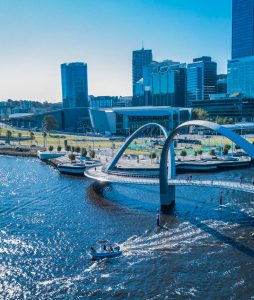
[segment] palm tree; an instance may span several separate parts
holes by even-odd
[[[6,134],[8,142],[10,145],[10,141],[12,134],[13,133],[9,130],[7,130]]]
[[[18,134],[19,141],[19,145],[20,145],[20,141],[22,136],[22,133],[20,131]]]
[[[47,134],[46,132],[43,132],[42,137],[43,135],[44,141],[44,146],[45,148]]]
[[[31,145],[32,143],[32,142],[34,138],[34,132],[30,131]]]

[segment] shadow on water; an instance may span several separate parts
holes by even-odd
[[[249,257],[254,258],[254,250],[244,245],[232,237],[230,237],[209,226],[206,224],[207,218],[203,217],[196,218],[186,217],[181,221],[187,221],[196,227],[207,233],[225,244],[227,244],[241,252]],[[175,207],[170,214],[166,215],[165,214],[160,216],[160,225],[158,226],[157,233],[161,231],[170,231],[173,225],[177,223],[177,211]],[[209,220],[218,221],[236,221],[229,215],[236,212],[231,209],[226,211],[221,218],[215,216],[209,216]],[[240,212],[241,218],[244,222],[235,222],[239,225],[249,226],[252,227],[254,226],[254,218],[251,217],[243,212]]]
[[[92,204],[96,207],[102,209],[106,209],[108,212],[113,213],[117,212],[117,211],[121,212],[126,210],[126,208],[122,206],[117,204],[117,203],[107,199],[104,195],[105,192],[110,192],[112,191],[112,187],[111,183],[106,182],[104,183],[93,182],[86,190],[86,197],[90,202]]]
[[[231,246],[249,257],[254,258],[254,250],[238,241],[237,238],[231,237],[206,224],[207,220],[216,222],[233,223],[237,225],[252,228],[254,227],[254,219],[239,208],[239,211],[232,207],[227,206],[217,207],[212,207],[209,211],[209,215],[207,215],[207,209],[201,210],[197,215],[188,212],[184,213],[178,211],[176,201],[176,206],[169,215],[161,215],[160,218],[161,223],[155,232],[158,233],[162,231],[169,231],[180,222],[184,222],[186,221],[210,235],[223,243]],[[101,184],[93,183],[89,188],[87,192],[90,200],[95,205],[101,208],[110,208],[109,211],[122,211],[126,209],[122,206],[115,203],[110,200],[105,199],[105,192],[111,192],[113,189],[111,184]],[[181,198],[177,201],[181,202]]]

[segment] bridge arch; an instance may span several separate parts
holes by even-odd
[[[126,141],[122,146],[118,152],[114,157],[112,161],[108,166],[107,169],[108,171],[112,171],[123,154],[133,140],[138,137],[143,130],[152,127],[156,127],[160,129],[163,133],[166,139],[168,138],[168,133],[166,129],[161,125],[157,123],[149,123],[142,126],[133,133]]]
[[[161,210],[167,212],[175,202],[175,186],[168,186],[168,179],[173,179],[175,176],[175,161],[173,147],[173,139],[177,132],[182,129],[191,126],[197,126],[202,127],[213,130],[218,133],[226,137],[246,151],[251,158],[254,159],[254,146],[247,141],[239,135],[225,127],[216,123],[207,121],[196,120],[192,120],[181,124],[170,133],[165,142],[163,148],[161,156],[160,165],[160,177],[159,175],[160,183],[160,198]],[[168,169],[168,162],[170,167]],[[169,163],[168,161],[169,156]]]

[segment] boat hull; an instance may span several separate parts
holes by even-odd
[[[51,159],[61,157],[65,155],[65,153],[57,152],[52,152],[42,151],[38,151],[38,153],[37,154],[40,159],[43,160]]]
[[[84,176],[84,173],[86,169],[86,166],[82,167],[78,167],[64,166],[59,165],[58,168],[58,169],[61,174],[76,175],[80,176]]]
[[[98,253],[91,253],[91,256],[93,260],[98,260],[106,258],[112,258],[117,257],[121,255],[122,255],[122,251],[116,251],[112,252]]]

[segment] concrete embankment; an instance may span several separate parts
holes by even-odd
[[[37,157],[37,149],[21,148],[0,148],[0,155],[16,156],[27,157]]]

